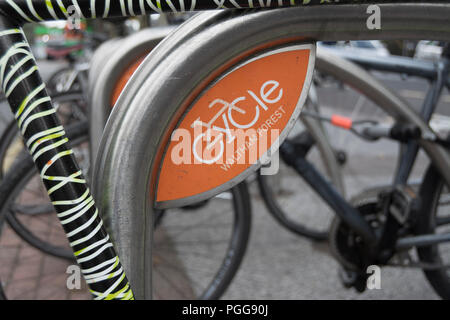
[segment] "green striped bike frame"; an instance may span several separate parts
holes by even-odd
[[[63,226],[74,254],[92,294],[95,299],[133,299],[133,295],[129,284],[109,236],[104,227],[85,179],[73,156],[73,152],[68,146],[68,139],[63,128],[56,116],[56,110],[52,107],[51,100],[39,75],[37,66],[21,28],[2,25],[0,29],[0,43],[2,55],[0,59],[0,83],[7,98],[27,147],[37,166],[60,221]]]

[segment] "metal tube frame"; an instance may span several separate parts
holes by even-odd
[[[132,299],[133,295],[118,257],[109,238],[84,178],[82,172],[77,164],[72,150],[68,148],[68,139],[63,128],[56,115],[56,110],[52,105],[44,84],[38,72],[37,66],[23,32],[17,25],[12,25],[1,16],[0,23],[0,50],[3,54],[0,60],[0,78],[2,87],[26,144],[39,170],[41,178],[46,188],[71,245],[75,256],[92,294],[97,299]]]
[[[282,0],[272,1],[234,0],[181,0],[176,3],[169,1],[157,2],[137,0],[126,2],[122,1],[62,0],[51,1],[39,0],[8,0],[0,2],[0,82],[16,119],[27,146],[40,172],[41,177],[68,237],[78,263],[81,267],[86,280],[95,299],[133,299],[133,294],[113,245],[104,227],[82,173],[77,164],[72,151],[67,146],[68,140],[56,114],[39,73],[37,66],[21,27],[22,23],[72,18],[70,5],[81,18],[104,18],[114,16],[130,16],[147,14],[152,12],[196,10],[226,8],[251,8],[261,6],[278,6],[307,5],[312,6],[322,4],[322,0]],[[370,1],[341,0],[324,2],[327,9],[346,4],[395,3],[401,1]],[[401,36],[408,28],[398,32],[389,28],[385,35],[382,31],[372,35],[376,38],[382,37],[391,38]],[[425,19],[430,29],[435,29],[435,20]],[[440,165],[442,169],[448,168],[449,158]],[[337,19],[336,16],[323,15],[322,19]],[[436,160],[443,159],[444,155],[435,153]],[[450,172],[446,176],[450,182]],[[449,1],[435,1],[439,3],[444,3]]]
[[[419,77],[430,81],[430,85],[420,111],[421,118],[428,123],[435,110],[442,91],[445,86],[450,87],[449,66],[449,57],[444,55],[437,62],[414,60],[410,58],[400,57],[386,57],[364,56],[346,53],[347,52],[338,52],[339,56],[351,61],[368,70],[385,71]],[[410,142],[400,145],[400,155],[394,177],[394,184],[406,184],[418,154],[419,146],[414,140]]]
[[[437,78],[432,80],[431,84],[424,101],[420,113],[425,122],[429,122],[436,107],[442,91],[446,83],[442,80],[447,78],[449,70],[447,58],[439,67],[437,71]],[[411,141],[400,146],[400,156],[394,180],[394,184],[406,184],[409,177],[418,154],[419,148],[418,142]]]

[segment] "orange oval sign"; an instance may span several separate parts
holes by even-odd
[[[162,208],[183,205],[206,199],[231,187],[241,181],[260,165],[261,159],[269,150],[274,153],[296,120],[306,99],[313,73],[315,50],[314,44],[302,44],[271,50],[244,62],[209,87],[193,104],[171,136],[171,140],[163,159],[157,187],[156,206]]]

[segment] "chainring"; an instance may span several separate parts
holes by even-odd
[[[330,247],[332,253],[342,266],[349,270],[356,271],[363,271],[364,265],[363,259],[364,245],[362,238],[353,231],[347,224],[343,223],[339,217],[335,216],[332,222],[329,235]],[[388,188],[378,187],[364,191],[349,201],[364,217],[371,227],[375,230],[381,228],[382,224],[380,220],[382,209],[380,206],[378,199],[378,194]]]

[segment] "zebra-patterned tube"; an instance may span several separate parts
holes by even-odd
[[[165,12],[181,12],[201,10],[221,9],[225,8],[232,9],[239,9],[273,7],[327,5],[384,3],[407,2],[417,2],[417,0],[301,0],[4,0],[0,2],[0,11],[11,17],[15,17],[17,21],[25,22],[67,19],[70,17],[91,18],[102,18],[122,16],[134,16]],[[444,0],[434,0],[438,2],[447,2]]]
[[[246,8],[272,6],[285,6],[293,4],[293,0],[5,0],[5,2],[0,4],[0,10],[16,17],[23,22],[42,21],[47,20],[68,19],[69,17],[92,18],[103,18],[119,16],[130,16],[145,15],[150,13],[173,12],[182,12],[206,9],[231,8]]]
[[[63,127],[60,123],[38,72],[38,68],[30,50],[29,46],[21,29],[8,24],[0,14],[0,84],[7,98],[25,142],[37,166],[43,181],[65,231],[76,258],[92,294],[95,299],[133,299],[133,294],[118,257],[115,252],[113,245],[104,227],[82,173],[75,160],[72,150],[68,148],[68,140]]]

